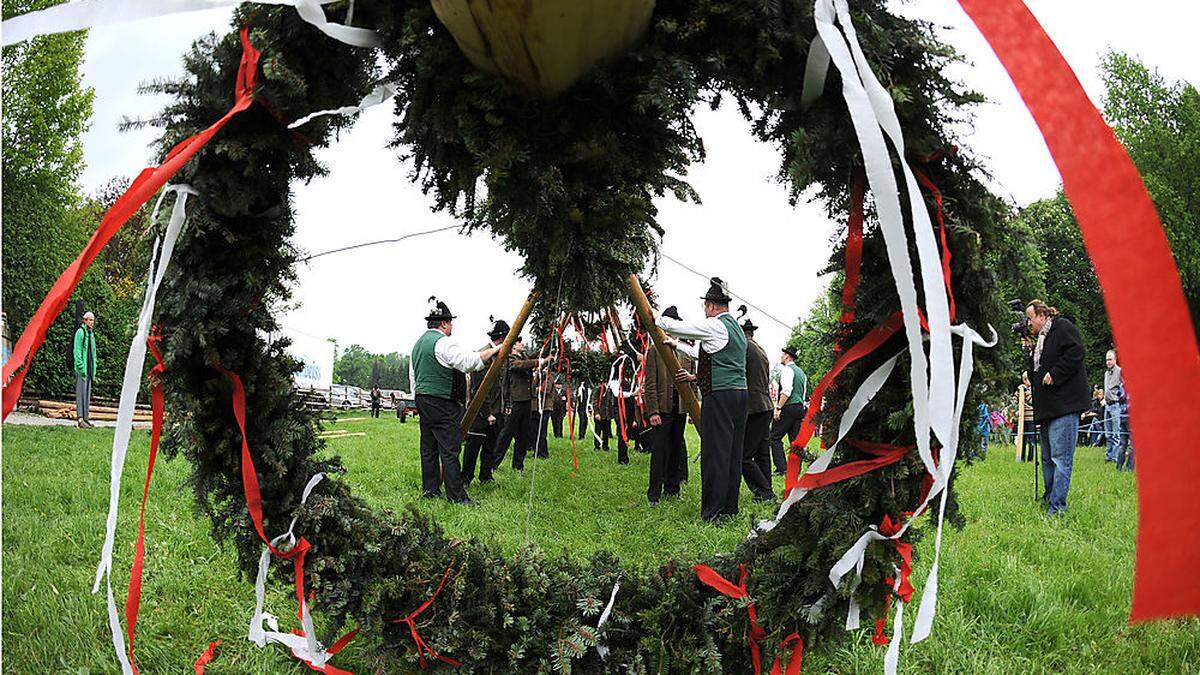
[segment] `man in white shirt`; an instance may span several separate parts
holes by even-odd
[[[786,475],[786,455],[782,440],[786,434],[792,442],[799,434],[800,427],[807,410],[806,402],[807,394],[807,375],[795,362],[798,353],[791,347],[784,347],[780,357],[779,388],[774,410],[774,419],[769,443],[774,461],[776,475]]]
[[[464,412],[466,385],[464,373],[481,369],[499,350],[500,346],[494,345],[475,351],[464,349],[451,339],[454,318],[446,304],[431,297],[432,309],[426,318],[427,330],[418,340],[412,351],[411,374],[420,425],[420,448],[423,497],[437,498],[444,482],[446,498],[453,502],[476,505],[468,496],[462,481],[458,456],[462,441],[461,422]]]
[[[668,307],[658,319],[658,325],[672,336],[698,340],[697,373],[693,375],[682,369],[675,377],[681,381],[697,380],[702,393],[701,408],[701,455],[702,493],[701,516],[709,522],[737,515],[748,399],[746,376],[746,338],[742,328],[729,312],[728,305],[731,299],[722,280],[714,277],[706,294],[703,298],[705,318],[699,321],[683,321],[674,307]]]

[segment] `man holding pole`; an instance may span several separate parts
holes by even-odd
[[[710,522],[737,515],[748,399],[746,375],[746,337],[741,327],[728,311],[730,299],[723,280],[713,277],[706,295],[702,297],[705,319],[698,321],[683,321],[674,307],[667,308],[658,319],[658,325],[670,335],[698,340],[697,374],[692,374],[681,368],[675,377],[680,381],[697,380],[702,393],[701,410],[701,426],[702,518]]]
[[[477,459],[479,466],[479,483],[493,482],[492,469],[493,455],[504,417],[499,387],[492,387],[483,403],[483,407],[472,422],[463,454],[463,481],[468,486],[474,477]],[[497,320],[488,334],[490,342],[485,348],[501,346],[510,328],[505,320]],[[485,371],[476,371],[471,374],[469,381],[471,396],[478,392],[484,378]]]
[[[483,369],[484,361],[492,358],[500,348],[494,345],[477,351],[464,350],[451,337],[454,318],[446,304],[431,297],[431,311],[426,318],[427,330],[418,340],[412,351],[411,364],[416,404],[419,412],[422,485],[423,496],[431,498],[440,496],[443,482],[446,498],[453,502],[474,505],[463,485],[458,456],[462,440],[461,420],[463,416],[466,391],[465,373]]]

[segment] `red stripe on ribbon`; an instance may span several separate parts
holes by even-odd
[[[842,299],[842,313],[840,321],[844,325],[851,323],[855,317],[855,300],[860,277],[863,249],[863,240],[865,181],[863,169],[857,169],[851,183],[850,204],[845,252],[845,269]]]
[[[127,190],[120,196],[104,216],[98,228],[84,249],[55,282],[17,341],[10,358],[3,366],[2,418],[6,419],[17,403],[31,362],[43,342],[50,326],[64,308],[75,288],[90,265],[123,224],[194,156],[201,150],[230,119],[252,105],[260,52],[249,42],[249,26],[243,26],[241,33],[242,54],[237,75],[234,104],[225,115],[205,130],[176,145],[159,166],[143,169]]]
[[[206,666],[214,659],[216,649],[221,643],[220,639],[209,643],[208,647],[199,655],[194,664],[194,671],[195,675],[205,675]]]
[[[1193,581],[1200,562],[1200,509],[1196,509],[1195,486],[1200,485],[1200,414],[1200,354],[1172,254],[1154,206],[1132,161],[1085,93],[1071,69],[1027,7],[1018,0],[959,0],[1003,63],[1039,127],[1060,173],[1103,293],[1117,348],[1121,351],[1128,390],[1138,409],[1131,422],[1139,453],[1137,465],[1139,521],[1131,621],[1200,614],[1200,584]]]
[[[797,632],[793,632],[781,643],[780,648],[770,671],[771,675],[799,675],[801,671],[801,667],[803,659],[803,654],[804,642],[802,638]],[[794,643],[791,653],[788,660],[788,664],[785,671],[781,666],[781,658],[789,643]]]
[[[749,597],[746,583],[748,578],[748,573],[745,564],[739,564],[739,582],[737,586],[722,577],[712,568],[702,564],[697,564],[692,567],[700,581],[723,595],[733,599],[740,599]],[[747,608],[750,624],[750,628],[748,637],[755,674],[759,675],[761,671],[761,662],[759,641],[766,636],[766,631],[759,625],[755,603],[750,602]]]
[[[152,415],[152,426],[147,468],[140,509],[138,533],[135,544],[135,552],[128,583],[125,610],[127,624],[128,650],[130,665],[134,673],[138,673],[134,653],[135,630],[140,607],[145,551],[145,513],[151,479],[155,465],[163,423],[164,407],[161,377],[165,370],[165,365],[160,354],[161,332],[157,325],[147,339],[148,348],[157,363],[147,375],[151,385]]]
[[[461,662],[439,653],[426,643],[419,633],[416,627],[416,620],[419,615],[432,605],[440,593],[453,567],[453,562],[445,570],[437,587],[431,596],[415,610],[405,617],[388,620],[392,623],[403,623],[408,625],[412,637],[418,651],[419,665],[421,669],[426,668],[427,663],[425,657],[427,652],[431,657],[456,667],[462,666]]]
[[[815,428],[814,418],[819,409],[825,391],[833,381],[848,365],[873,352],[885,343],[902,328],[902,314],[898,310],[849,349],[840,355],[831,368],[814,388],[810,400],[810,405],[803,420],[799,434],[791,444],[787,464],[787,474],[785,484],[785,498],[789,492],[800,484],[800,461],[802,452],[811,438]]]
[[[942,270],[948,298],[950,321],[954,321],[956,314],[956,305],[952,285],[951,261],[952,257],[949,246],[947,228],[944,217],[943,197],[936,184],[918,169],[912,168],[914,175],[920,184],[930,192],[936,207],[935,214],[939,229]]]

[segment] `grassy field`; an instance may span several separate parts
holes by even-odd
[[[944,543],[939,612],[933,636],[923,644],[903,648],[902,672],[1004,673],[1051,672],[1200,673],[1200,620],[1128,626],[1136,510],[1134,479],[1103,464],[1101,449],[1080,448],[1067,516],[1050,520],[1032,503],[1032,467],[1013,463],[1011,448],[995,448],[989,460],[965,471],[958,488],[969,525],[962,531],[949,531]],[[690,481],[683,498],[652,509],[644,503],[649,455],[632,453],[630,466],[617,466],[615,452],[596,453],[589,442],[579,444],[579,473],[572,479],[571,446],[565,439],[551,439],[550,460],[527,464],[523,476],[503,467],[494,485],[471,488],[480,509],[418,499],[417,424],[400,424],[393,418],[361,419],[361,413],[329,426],[333,430],[367,434],[330,439],[329,451],[342,455],[349,470],[346,480],[375,505],[401,507],[411,502],[436,514],[451,535],[484,537],[511,553],[526,543],[583,556],[600,549],[612,549],[630,564],[649,565],[667,556],[696,557],[732,547],[765,508],[743,499],[743,519],[715,529],[698,521],[699,480]],[[106,625],[103,596],[89,593],[102,538],[112,431],[5,426],[3,444],[3,642],[6,670],[13,673],[112,672],[116,665]],[[244,639],[254,600],[251,582],[237,577],[230,552],[219,549],[208,535],[208,523],[194,514],[182,462],[160,463],[148,509],[145,589],[138,635],[138,657],[144,673],[185,671],[210,640],[224,640],[209,673],[308,673],[276,647],[260,651]],[[838,646],[806,653],[805,672],[881,672],[883,652],[864,631]],[[128,570],[147,449],[147,433],[136,433],[124,479],[115,568]],[[391,672],[369,655],[370,637],[361,637],[335,660],[338,666],[362,672]],[[283,618],[295,611],[285,588],[276,588],[268,596],[268,608]],[[918,584],[927,570],[930,538],[919,547]],[[116,594],[123,598],[126,575],[118,572]]]

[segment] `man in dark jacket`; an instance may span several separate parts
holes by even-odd
[[[523,342],[519,337],[513,347],[513,354],[506,363],[501,377],[505,384],[502,395],[505,419],[504,424],[497,441],[492,468],[497,468],[502,461],[510,443],[514,443],[512,465],[515,470],[523,471],[525,457],[534,444],[538,421],[533,416],[533,369],[544,363],[544,359],[534,358],[525,358]]]
[[[502,383],[495,383],[471,425],[463,454],[462,469],[464,484],[468,485],[474,478],[477,459],[479,466],[479,483],[494,481],[492,474],[495,448],[500,429],[504,426],[504,417],[501,396]],[[509,325],[504,320],[494,321],[493,329],[488,333],[489,347],[500,347],[509,330]],[[468,379],[468,401],[472,398],[478,390],[486,374],[486,370],[472,372]]]
[[[1036,421],[1040,431],[1044,486],[1050,515],[1065,513],[1079,424],[1079,415],[1089,407],[1090,391],[1084,363],[1085,352],[1081,337],[1075,325],[1040,300],[1033,300],[1027,308],[1026,314],[1032,338],[1025,338],[1027,353],[1025,378],[1031,387]]]
[[[748,319],[741,325],[747,338],[746,369],[748,400],[741,471],[743,479],[757,501],[775,501],[769,470],[770,456],[768,441],[774,408],[770,395],[770,367],[768,355],[754,339],[757,327]]]
[[[651,346],[646,357],[643,401],[649,425],[649,443],[651,450],[649,477],[648,499],[651,504],[657,504],[664,493],[668,496],[679,496],[681,479],[686,475],[687,456],[684,441],[687,418],[687,411],[680,399],[677,387],[686,385],[674,382],[674,375],[659,356],[656,349]],[[674,349],[674,340],[669,340],[667,348],[676,353],[682,368],[689,370],[695,368],[692,359]]]

